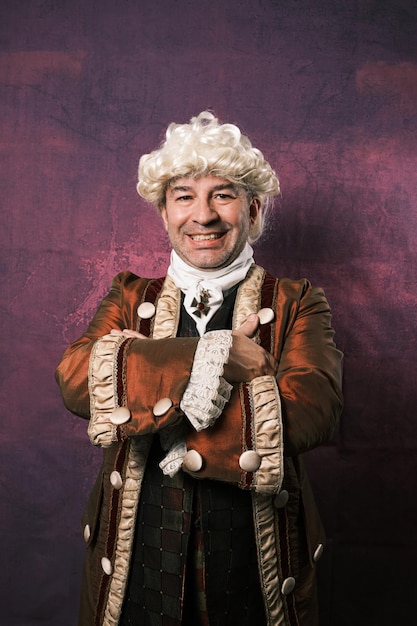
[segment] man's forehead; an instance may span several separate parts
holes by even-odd
[[[221,177],[215,176],[203,176],[201,177],[186,177],[176,178],[171,181],[168,186],[168,190],[172,192],[179,190],[189,190],[196,189],[213,190],[213,191],[225,189],[231,189],[237,191],[244,188]]]

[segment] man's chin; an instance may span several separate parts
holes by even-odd
[[[218,257],[211,255],[206,255],[202,254],[200,255],[195,255],[187,257],[182,257],[183,261],[196,269],[199,269],[205,271],[213,271],[218,270],[229,265],[233,260],[230,256],[226,256]]]

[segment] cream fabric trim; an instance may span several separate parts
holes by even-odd
[[[91,442],[94,446],[109,447],[115,440],[115,428],[110,420],[110,416],[117,406],[116,402],[117,394],[117,361],[115,357],[122,343],[127,340],[124,336],[108,334],[96,341],[91,352],[89,366],[88,383],[90,398],[90,419],[87,433]]]
[[[260,577],[265,600],[265,606],[267,622],[267,626],[290,626],[286,620],[286,616],[280,589],[277,544],[275,533],[274,510],[271,497],[252,492],[252,498],[254,515],[255,529],[257,541],[258,557]]]
[[[267,626],[289,626],[279,585],[279,566],[280,556],[277,551],[277,541],[275,535],[275,512],[270,495],[279,491],[283,477],[283,429],[280,396],[276,381],[272,376],[255,378],[250,384],[250,394],[254,412],[253,429],[253,447],[262,457],[261,466],[254,476],[253,482],[255,489],[252,493],[255,531],[258,554],[259,569],[264,597]],[[261,286],[266,272],[261,267],[254,265],[250,270],[246,279],[238,289],[233,324],[234,329],[239,328],[247,318],[249,314],[258,312],[260,306]]]
[[[237,330],[246,320],[249,315],[253,313],[257,313],[260,309],[261,287],[265,274],[265,270],[259,266],[255,265],[252,265],[249,270],[246,278],[239,287],[237,293],[232,325],[233,330]]]
[[[148,454],[152,441],[152,435],[131,438],[121,503],[121,515],[118,528],[113,569],[104,615],[102,626],[117,626],[120,618],[129,569],[130,557],[132,552],[135,526],[140,492]]]
[[[110,585],[103,620],[103,626],[117,626],[120,617],[129,569],[129,563],[133,542],[139,496],[148,454],[152,440],[152,434],[143,436],[130,438],[128,457],[125,474],[123,478],[123,488],[120,509],[121,513],[118,529]],[[122,343],[126,341],[126,337],[118,335],[106,335],[94,343],[90,359],[89,372],[89,387],[91,402],[91,415],[88,430],[88,434],[93,444],[108,448],[114,441],[114,426],[110,420],[110,416],[116,407],[117,389],[117,353]]]
[[[152,338],[157,339],[175,337],[176,335],[179,322],[181,299],[181,293],[170,276],[167,276],[162,287],[161,293],[157,303],[157,308],[154,323]]]
[[[262,458],[261,466],[255,474],[252,484],[257,492],[272,495],[280,490],[283,478],[283,433],[281,404],[279,392],[275,378],[271,376],[263,376],[252,380],[249,387],[254,415],[253,424],[253,449],[257,451]],[[239,328],[245,321],[250,314],[258,312],[260,308],[261,294],[261,289],[266,270],[254,264],[250,269],[246,279],[239,287],[236,300],[233,323],[233,329]],[[257,336],[253,340],[258,341]]]
[[[271,376],[256,377],[250,384],[250,391],[254,412],[253,429],[253,448],[260,455],[262,460],[259,469],[255,472],[252,485],[258,493],[273,495],[279,491],[282,484],[284,468],[283,461],[283,432],[281,406],[279,391],[275,378]]]

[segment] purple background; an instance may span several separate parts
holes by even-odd
[[[306,456],[329,537],[329,545],[321,564],[322,626],[394,626],[414,623],[417,606],[417,529],[416,323],[417,171],[417,5],[415,0],[197,0],[2,0],[0,11],[1,169],[1,399],[0,622],[5,626],[75,626],[84,547],[78,523],[101,456],[87,441],[86,423],[65,411],[52,373],[66,345],[82,332],[115,273],[126,268],[152,277],[165,273],[169,247],[157,215],[135,195],[136,164],[141,154],[157,146],[169,121],[183,122],[209,106],[224,120],[235,122],[260,146],[280,176],[283,193],[265,238],[255,258],[276,275],[305,276],[324,288],[332,305],[339,346],[344,350],[346,408],[334,443]]]

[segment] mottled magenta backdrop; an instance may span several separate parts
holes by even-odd
[[[0,460],[1,510],[0,622],[5,626],[75,626],[84,546],[78,524],[101,454],[87,442],[85,422],[65,412],[54,379],[54,368],[65,346],[82,332],[115,273],[127,268],[146,276],[164,274],[169,248],[158,218],[135,194],[137,158],[158,143],[168,122],[181,122],[211,106],[223,120],[237,122],[262,149],[281,177],[283,193],[266,238],[257,250],[257,260],[277,275],[306,276],[325,289],[332,304],[338,343],[345,352],[346,408],[334,444],[308,454],[308,464],[329,536],[329,546],[321,564],[322,626],[399,626],[414,624],[417,606],[415,562],[417,555],[417,419],[416,296],[417,228],[417,5],[415,0],[102,0],[2,0],[0,10],[1,170],[1,292],[2,326]]]

